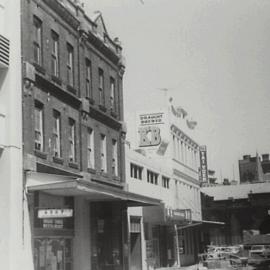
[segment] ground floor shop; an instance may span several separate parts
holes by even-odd
[[[78,270],[82,269],[101,270],[119,270],[130,269],[130,263],[134,263],[130,257],[130,249],[138,251],[138,244],[136,235],[140,233],[136,228],[131,229],[133,237],[130,238],[128,222],[127,208],[136,205],[145,205],[159,202],[143,197],[137,196],[131,193],[120,191],[110,187],[101,191],[101,186],[70,179],[52,182],[48,179],[52,176],[48,176],[47,181],[36,184],[32,182],[28,182],[27,198],[27,207],[30,211],[29,215],[30,233],[27,237],[31,238],[33,267],[28,269],[39,270]],[[34,175],[36,179],[46,178],[46,175]]]
[[[131,270],[148,270],[163,267],[170,267],[179,265],[184,266],[193,264],[197,262],[200,245],[200,223],[196,222],[192,222],[188,216],[189,211],[177,210],[171,211],[170,216],[167,216],[168,212],[166,208],[163,206],[153,206],[134,209],[129,209],[129,220],[131,247],[130,251],[131,265]]]

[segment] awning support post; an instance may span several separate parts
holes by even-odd
[[[176,224],[174,224],[175,234],[176,242],[175,240],[176,244],[176,250],[177,266],[180,267],[181,267],[180,255],[179,242],[178,233],[178,229]]]

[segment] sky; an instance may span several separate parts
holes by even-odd
[[[108,31],[112,38],[119,37],[122,43],[124,55],[126,59],[126,71],[124,77],[124,105],[126,114],[132,111],[149,109],[161,106],[164,102],[164,94],[159,88],[169,88],[168,95],[173,97],[175,104],[185,108],[188,112],[198,123],[196,130],[198,135],[195,139],[200,145],[207,145],[208,157],[208,167],[216,171],[216,176],[220,178],[239,179],[238,161],[245,154],[257,155],[270,152],[270,18],[270,0],[128,0],[84,0],[86,10],[88,14],[92,14],[95,9],[101,11]]]

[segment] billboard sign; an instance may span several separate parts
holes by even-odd
[[[167,149],[168,144],[168,140],[166,137],[166,114],[161,111],[156,112],[152,112],[138,113],[137,116],[138,147],[146,149],[155,152],[160,155],[164,155]]]
[[[207,151],[206,146],[200,146],[200,152],[199,150],[200,154],[200,180],[201,182],[208,183],[208,174],[207,157]]]

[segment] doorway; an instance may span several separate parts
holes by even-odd
[[[142,263],[141,244],[141,234],[139,233],[130,233],[130,269],[133,270],[141,270],[142,268]]]

